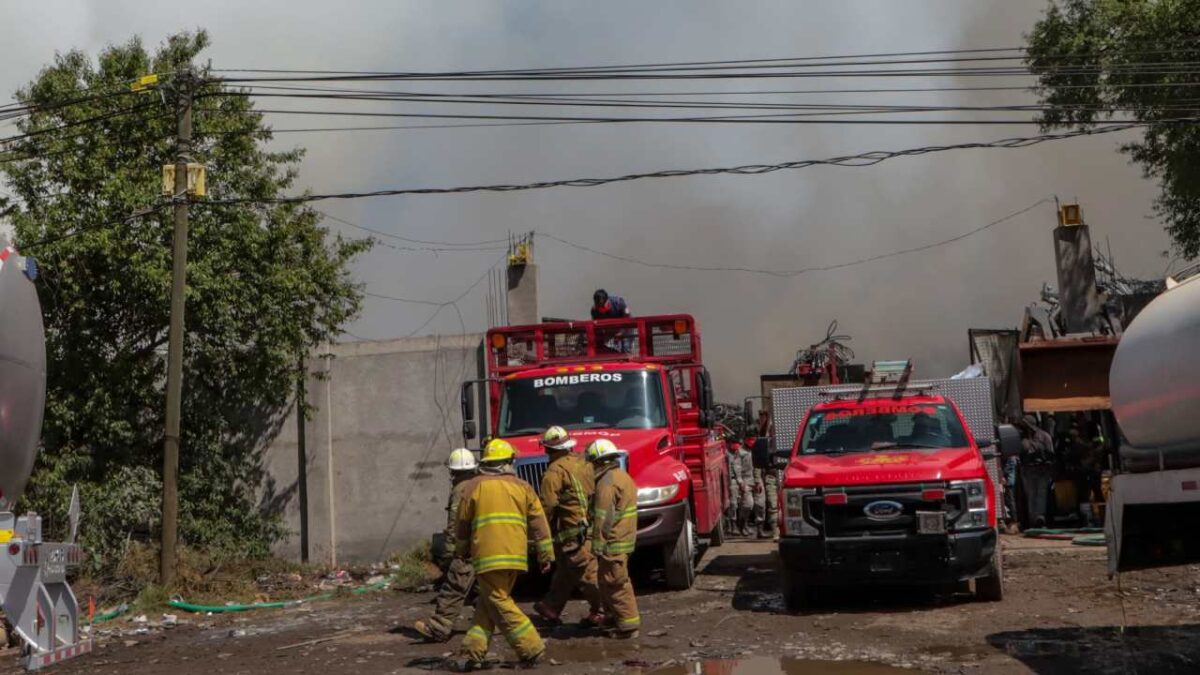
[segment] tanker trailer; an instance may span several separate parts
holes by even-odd
[[[1113,411],[1123,437],[1119,451],[1119,473],[1112,478],[1106,521],[1110,574],[1125,570],[1195,563],[1200,559],[1200,438],[1200,265],[1195,265],[1167,280],[1167,290],[1145,307],[1123,333],[1110,368],[1110,387]]]
[[[45,338],[40,307],[34,283],[38,269],[33,259],[20,256],[13,247],[0,239],[0,363],[0,605],[22,644],[25,667],[36,670],[91,651],[93,642],[81,639],[78,604],[66,580],[67,570],[83,561],[83,551],[75,543],[80,513],[78,491],[73,492],[69,513],[69,544],[42,541],[42,524],[40,516],[30,513],[18,517],[13,511],[30,477],[38,448],[46,394]]]

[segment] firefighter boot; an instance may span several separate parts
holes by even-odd
[[[538,601],[533,606],[533,610],[543,619],[552,624],[557,624],[561,623],[560,614],[551,607],[545,601]]]

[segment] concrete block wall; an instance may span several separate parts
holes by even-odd
[[[275,501],[291,534],[275,546],[275,554],[285,558],[333,565],[376,562],[427,538],[444,524],[448,482],[444,462],[450,450],[462,444],[459,387],[464,380],[482,376],[482,334],[448,336],[429,336],[388,341],[335,344],[310,356],[306,398],[312,410],[301,425],[295,411],[265,452],[265,462],[272,493],[288,495]]]

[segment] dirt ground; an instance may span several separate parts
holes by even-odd
[[[876,589],[828,597],[822,607],[797,614],[787,612],[778,593],[772,543],[735,540],[705,553],[695,588],[684,592],[668,592],[650,580],[638,591],[644,626],[637,641],[614,641],[567,626],[543,629],[551,660],[537,670],[549,673],[644,672],[681,673],[837,673],[869,675],[899,668],[936,673],[1200,673],[1200,566],[1124,574],[1119,585],[1105,576],[1105,549],[1003,536],[1008,596],[1000,603],[978,603],[967,595],[944,595],[900,589]],[[383,592],[289,609],[216,616],[181,615],[178,627],[159,629],[153,616],[149,629],[117,621],[98,635],[96,654],[56,668],[58,673],[100,675],[243,673],[253,675],[417,673],[444,670],[443,658],[456,648],[459,637],[444,645],[423,644],[390,629],[426,615],[432,595]],[[500,668],[514,657],[499,638],[492,650]],[[0,668],[2,674],[22,672],[11,654]],[[568,608],[568,621],[583,610],[582,602]]]

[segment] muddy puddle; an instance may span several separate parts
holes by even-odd
[[[875,663],[858,661],[837,661],[783,658],[755,657],[755,658],[720,660],[709,660],[675,665],[648,671],[651,675],[894,675],[900,673],[910,674],[915,671]]]

